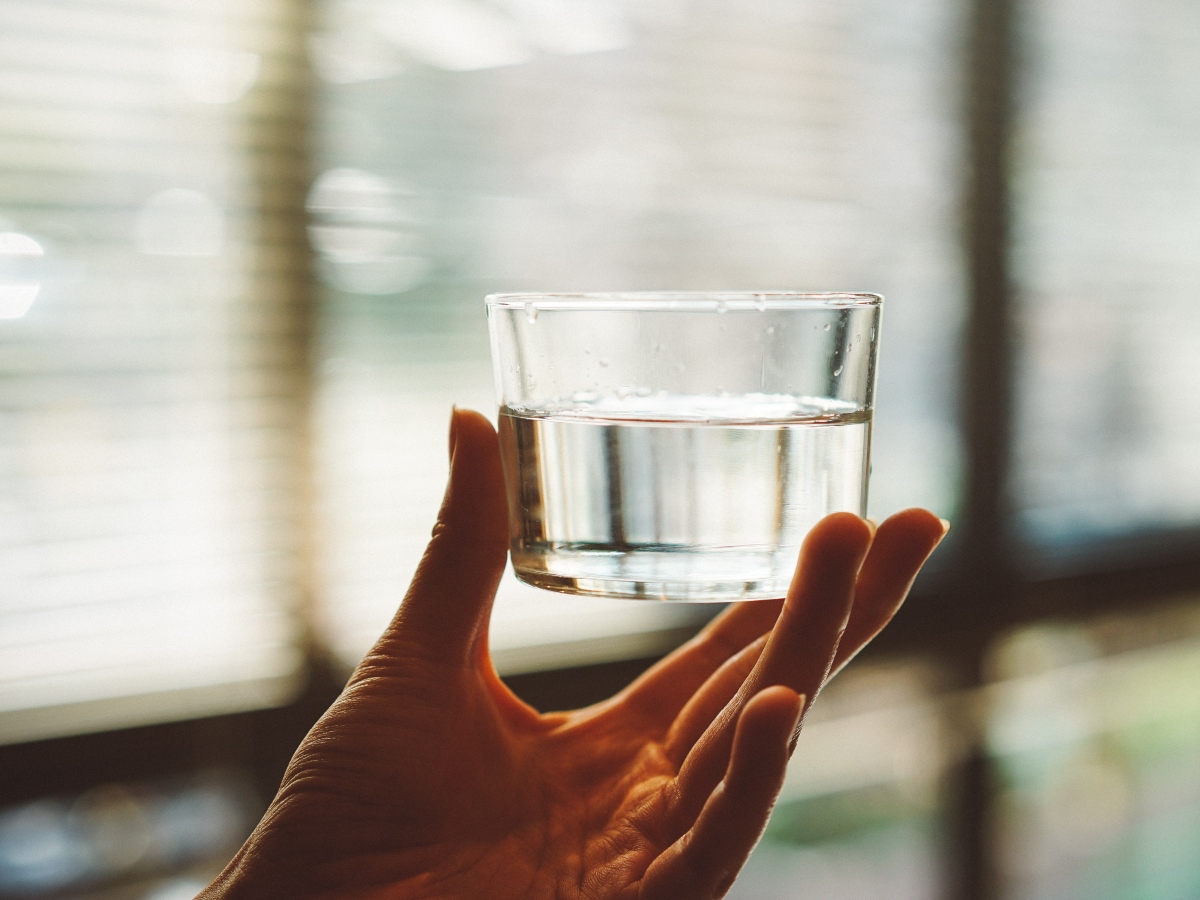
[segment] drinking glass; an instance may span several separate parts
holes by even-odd
[[[499,433],[509,509],[512,563],[518,579],[564,593],[657,600],[722,602],[781,597],[787,590],[804,534],[822,517],[837,510],[865,514],[881,296],[861,293],[632,292],[597,294],[496,294],[486,298],[499,417]]]

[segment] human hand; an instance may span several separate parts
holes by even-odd
[[[370,898],[655,900],[723,897],[760,836],[778,794],[804,709],[823,684],[892,618],[921,566],[945,533],[938,519],[923,510],[907,510],[874,528],[851,514],[832,514],[807,537],[787,600],[737,603],[615,697],[578,712],[539,714],[507,689],[491,665],[487,637],[492,600],[505,565],[508,542],[505,498],[496,435],[485,417],[457,411],[451,425],[451,478],[432,540],[393,622],[297,750],[275,799],[240,853],[200,898]]]

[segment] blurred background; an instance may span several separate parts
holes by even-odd
[[[427,536],[445,483],[445,432],[452,402],[494,413],[482,295],[497,290],[741,289],[866,290],[886,294],[870,505],[875,516],[923,504],[956,526],[893,628],[829,687],[811,718],[769,832],[730,896],[739,900],[1039,900],[1200,897],[1200,132],[1200,7],[1186,0],[222,0],[0,0],[0,897],[186,900],[222,868],[268,803],[292,750],[396,608]],[[542,709],[576,706],[609,694],[696,630],[712,609],[553,597],[505,579],[492,626],[499,668],[516,691]]]

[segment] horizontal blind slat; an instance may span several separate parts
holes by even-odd
[[[186,7],[164,0],[36,1],[0,0],[0,230],[27,234],[43,255],[15,266],[0,256],[0,317],[6,277],[34,278],[39,287],[31,306],[17,318],[0,319],[0,742],[102,726],[106,708],[126,722],[178,717],[285,698],[300,663],[297,477],[303,325],[297,291],[308,271],[301,216],[308,178],[304,152],[306,59],[296,27],[305,13],[292,0],[265,0]]]

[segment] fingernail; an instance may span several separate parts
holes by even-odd
[[[453,460],[457,437],[457,427],[458,409],[456,405],[452,405],[452,411],[450,421],[448,441],[448,452],[450,460]]]
[[[870,532],[872,538],[874,538],[878,528],[878,523],[872,518],[866,518],[864,521],[866,522],[869,528]]]
[[[805,709],[807,700],[805,694],[798,694],[792,716],[792,732],[794,736],[797,731]]]
[[[939,518],[939,522],[941,523],[943,530],[943,535],[947,534],[951,528],[951,522],[948,520],[943,518]]]
[[[797,745],[799,737],[801,723],[807,702],[807,698],[805,694],[799,694],[793,722],[788,741],[787,752],[789,758],[793,755]]]

